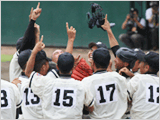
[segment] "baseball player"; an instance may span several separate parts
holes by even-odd
[[[43,114],[44,118],[57,119],[68,118],[76,118],[74,119],[82,118],[82,114],[83,104],[85,104],[85,105],[89,111],[93,111],[94,107],[93,108],[94,100],[92,96],[92,95],[88,89],[84,87],[84,85],[79,81],[74,80],[71,76],[71,71],[74,65],[74,60],[73,56],[69,53],[66,52],[61,54],[58,59],[58,63],[57,63],[60,75],[60,77],[55,79],[52,79],[48,77],[43,75],[45,68],[41,68],[40,72],[38,73],[32,70],[35,63],[35,57],[38,51],[41,51],[45,46],[43,42],[42,43],[43,38],[43,36],[41,40],[39,43],[38,42],[32,52],[26,67],[25,74],[29,77],[30,81],[30,84],[34,94],[38,95],[38,96],[41,100]]]
[[[93,52],[92,56],[93,61],[92,62],[92,68],[94,68],[94,74],[91,76],[84,78],[82,81],[86,86],[87,87],[89,88],[93,95],[95,100],[94,111],[91,113],[90,114],[91,119],[121,119],[127,108],[127,93],[126,78],[120,75],[116,72],[107,72],[106,69],[108,67],[110,59],[110,55],[108,50],[103,48],[98,48]]]
[[[88,61],[91,65],[92,59],[92,55],[93,51],[97,49],[98,48],[103,48],[108,49],[106,45],[105,44],[101,42],[97,42],[97,43],[92,42],[88,44],[88,46],[90,49],[90,51],[88,53]],[[112,60],[110,60],[110,64],[108,66],[107,71],[113,72],[112,71],[111,67],[112,65]]]
[[[128,48],[124,47],[119,51],[120,52],[121,50],[121,56],[119,53],[119,56],[123,57],[122,59],[117,56],[118,53],[119,48],[120,50],[120,47],[117,40],[116,39],[110,27],[110,24],[108,20],[107,19],[107,15],[106,13],[105,20],[105,21],[103,25],[101,25],[102,28],[107,31],[110,45],[110,47],[115,57],[116,57],[114,61],[115,63],[115,67],[117,72],[119,72],[120,69],[124,67],[125,67],[130,70],[131,69],[133,68],[134,64],[136,60],[137,59],[134,51]],[[130,79],[130,77],[124,73],[122,73],[122,76],[127,77],[125,78]],[[126,56],[126,54],[129,54],[129,57],[128,55]],[[128,58],[126,60],[125,57],[126,58]],[[130,65],[131,63],[132,65]],[[132,68],[130,67],[132,66]],[[128,59],[130,59],[128,60],[127,60]]]
[[[159,76],[158,78],[157,73],[159,70],[159,54],[154,52],[149,52],[144,56],[144,60],[140,63],[140,72],[141,74],[136,75],[129,81],[127,85],[128,91],[130,95],[130,100],[132,101],[131,114],[131,119],[159,119]]]
[[[18,108],[21,104],[22,100],[20,96],[19,90],[18,90],[17,86],[5,80],[1,79],[1,119],[16,119],[16,108]]]
[[[23,70],[23,71],[20,77],[19,78],[20,82],[19,82],[20,84],[18,85],[20,90],[21,95],[23,99],[22,106],[22,114],[23,112],[22,118],[27,119],[39,119],[43,118],[41,102],[41,100],[38,96],[33,93],[30,84],[30,80],[24,73],[26,64],[31,54],[31,50],[29,49],[23,51],[19,54],[18,61],[18,62],[20,66]],[[45,65],[46,60],[43,60],[43,58],[45,58],[47,59],[46,55],[44,51],[40,51],[37,55],[36,58],[36,62],[35,66],[38,66],[39,68],[44,65]],[[59,77],[55,70],[52,70],[48,72],[47,76],[54,78]],[[39,69],[36,68],[35,71],[39,72]],[[47,72],[49,68],[50,67],[48,67]],[[48,60],[47,61],[48,63]]]
[[[34,119],[43,118],[42,111],[41,101],[39,97],[37,95],[33,94],[32,90],[29,83],[30,83],[30,81],[26,75],[24,73],[26,65],[26,63],[30,57],[31,51],[32,50],[28,49],[21,52],[18,57],[18,63],[21,68],[23,71],[18,80],[14,80],[13,82],[18,86],[21,94],[22,100],[23,98],[22,109],[22,113],[23,113],[21,118],[28,119]],[[46,63],[48,66],[48,61],[41,61],[43,58],[44,56],[46,59],[46,55],[44,51],[40,51],[37,55],[36,58],[36,62],[35,66],[42,66]],[[50,75],[47,75],[53,78],[56,77],[59,77],[57,73],[53,70],[52,70],[48,73]],[[33,12],[33,16],[40,8],[38,7]],[[35,71],[39,71],[38,67],[36,67]],[[40,58],[39,55],[39,54],[42,54]],[[45,70],[48,71],[49,68]]]
[[[17,41],[16,47],[17,51],[13,56],[13,57],[10,63],[9,72],[10,81],[11,83],[14,79],[19,77],[22,71],[22,70],[19,65],[18,62],[18,56],[20,53],[22,51],[26,49],[33,49],[33,48],[35,44],[36,40],[35,38],[39,35],[35,36],[35,30],[38,29],[38,25],[35,23],[36,19],[41,15],[39,14],[31,14],[33,13],[33,9],[32,7],[29,17],[29,21],[30,21],[26,31],[23,37],[19,38]],[[40,3],[38,3],[37,7],[38,9],[40,5]],[[39,13],[41,13],[41,8],[40,10],[39,8],[40,11]]]
[[[132,49],[136,52],[137,58],[137,59],[133,68],[130,70],[125,67],[124,67],[119,70],[119,74],[125,73],[127,75],[131,78],[135,75],[140,73],[138,72],[140,63],[142,61],[145,54],[141,49],[135,48],[136,49]]]

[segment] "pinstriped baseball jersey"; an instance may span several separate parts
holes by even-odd
[[[94,111],[91,114],[90,112],[90,117],[93,119],[102,119],[100,118],[107,119],[120,119],[123,115],[125,112],[127,108],[127,93],[126,78],[120,75],[116,72],[99,71],[91,76],[85,78],[81,81],[88,87],[89,87],[95,99]]]
[[[74,80],[74,79],[69,76],[60,76],[60,78],[52,79],[48,77],[40,75],[39,73],[32,72],[30,79],[32,78],[31,83],[31,87],[33,91],[33,93],[37,94],[41,99],[42,101],[42,109],[44,114],[44,118],[59,119],[65,118],[68,119],[75,118],[73,119],[78,119],[82,118],[82,115],[83,105],[87,106],[91,106],[94,104],[94,100],[92,95],[88,89],[84,87],[84,86],[81,81]]]
[[[16,108],[20,106],[22,101],[20,95],[19,91],[16,85],[13,84],[7,81],[1,79],[1,119],[15,119],[16,117]]]

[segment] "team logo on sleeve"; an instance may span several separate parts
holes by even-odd
[[[36,73],[37,76],[43,76],[39,73]]]

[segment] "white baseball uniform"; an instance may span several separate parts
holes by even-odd
[[[159,119],[159,77],[155,76],[157,75],[145,74],[141,74],[134,76],[127,84],[128,90],[130,94],[130,99],[132,99],[131,117],[133,119]]]
[[[15,119],[16,117],[16,108],[18,108],[21,104],[22,100],[20,96],[19,90],[18,90],[17,86],[5,80],[2,80],[1,78],[1,119]]]
[[[31,88],[30,85],[30,79],[25,76],[21,76],[20,75],[19,80],[21,80],[20,90],[22,99],[23,99],[22,106],[22,118],[27,119],[42,119],[43,117],[41,102],[41,100],[38,96],[33,93]],[[52,70],[48,72],[47,76],[53,78],[53,79],[59,77],[55,70],[53,68]]]
[[[11,60],[9,68],[9,72],[10,82],[11,82],[16,78],[18,78],[21,74],[22,70],[19,65],[18,62],[18,54],[19,56],[18,50],[13,56],[12,60]]]
[[[81,81],[86,85],[86,87],[90,88],[95,100],[94,111],[91,113],[90,114],[91,119],[121,119],[127,108],[127,93],[126,78],[120,75],[116,72],[98,71],[100,72],[97,72],[91,76],[85,78]]]
[[[38,73],[34,72],[33,71],[30,77],[31,81],[31,87],[34,93],[40,97],[41,99],[42,109],[44,114],[44,118],[57,119],[78,119],[82,119],[82,115],[83,105],[91,107],[94,103],[94,100],[92,95],[89,90],[85,88],[82,82],[80,81],[75,80],[69,76],[65,77],[60,76],[60,78],[52,79],[46,76],[43,76]]]

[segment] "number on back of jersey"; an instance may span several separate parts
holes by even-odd
[[[11,102],[10,97],[10,93],[9,89],[5,88],[7,89],[1,89],[1,109],[6,109],[11,108]]]
[[[111,83],[99,84],[95,86],[96,96],[96,100],[98,105],[101,105],[117,101],[117,94],[116,83],[114,82],[109,82]]]
[[[53,91],[52,102],[52,106],[57,107],[62,107],[60,108],[67,107],[74,107],[76,103],[76,90],[73,88],[54,88]]]
[[[151,104],[155,104],[159,105],[159,85],[154,84],[150,83],[147,83],[146,86],[146,102]]]
[[[23,94],[23,104],[27,107],[32,106],[36,106],[41,104],[41,100],[40,99],[37,95],[33,94],[32,90],[30,89],[32,88],[25,88]]]

